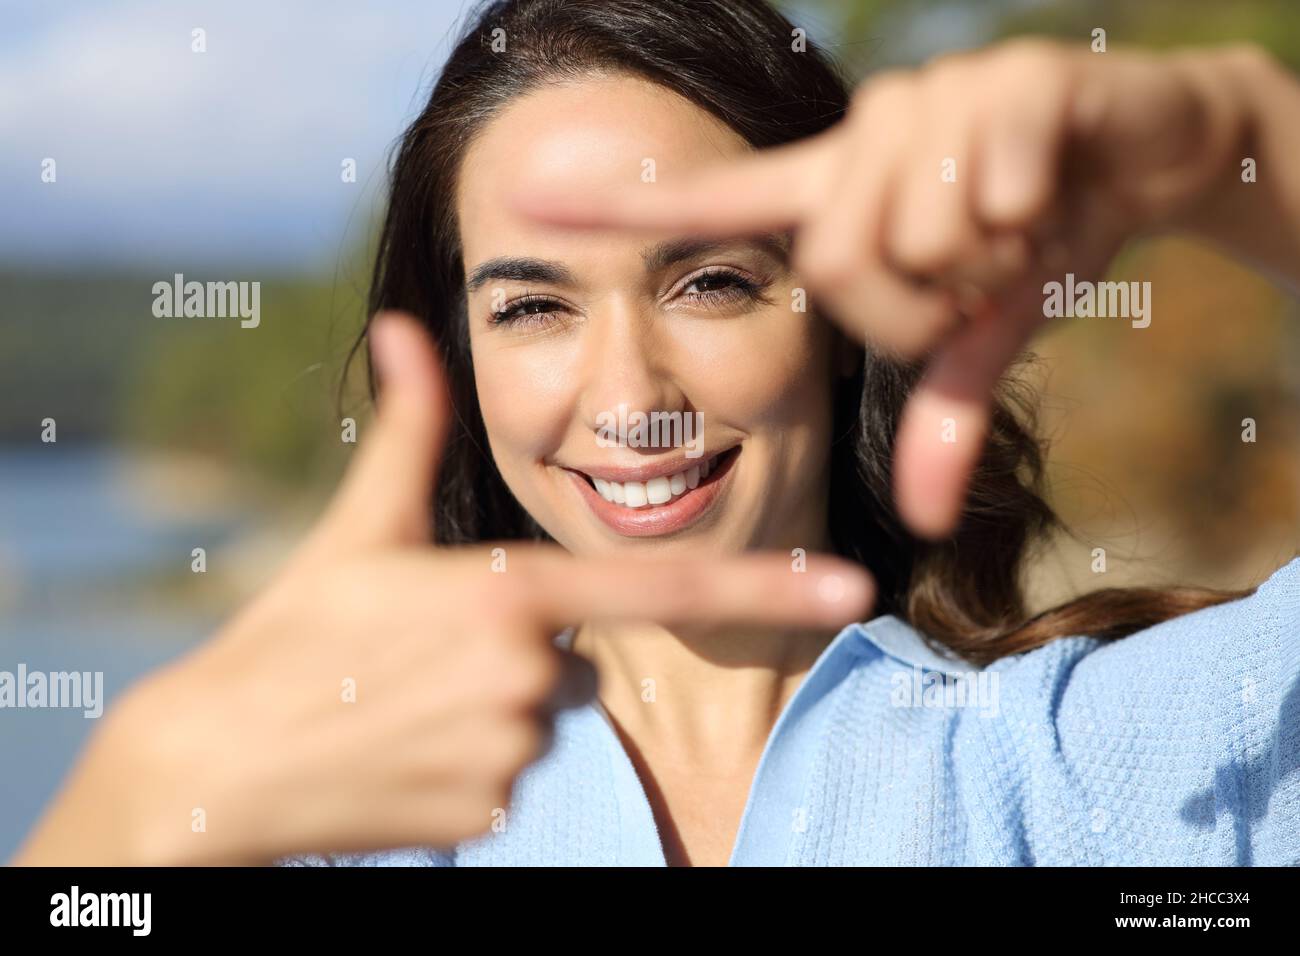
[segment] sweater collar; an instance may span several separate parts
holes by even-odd
[[[945,656],[930,645],[922,633],[896,615],[886,614],[856,626],[858,635],[862,640],[887,655],[912,667],[940,672],[952,676],[965,676],[979,668],[972,663],[958,658],[950,652]]]
[[[965,676],[976,666],[955,656],[945,656],[929,645],[922,633],[894,614],[885,614],[863,623],[851,625],[840,634],[839,638],[847,638],[850,634],[886,655],[913,667],[941,672],[951,676]],[[560,648],[570,650],[577,629],[569,626],[555,637],[554,642]],[[843,643],[838,640],[831,644]]]

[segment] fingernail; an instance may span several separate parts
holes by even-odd
[[[818,599],[828,610],[828,614],[838,620],[851,611],[855,615],[869,610],[874,600],[874,586],[870,577],[864,572],[830,572],[819,577],[815,586]]]
[[[822,577],[817,584],[817,594],[824,601],[831,604],[837,604],[843,600],[847,589],[843,578],[837,574],[831,574]]]

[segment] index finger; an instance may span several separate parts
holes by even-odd
[[[540,221],[575,229],[617,229],[679,233],[718,238],[795,227],[813,204],[813,197],[826,176],[832,141],[832,130],[815,137],[767,149],[691,173],[678,180],[644,182],[637,179],[610,189],[593,189],[590,184],[550,182],[519,189],[511,200],[520,212]]]
[[[894,493],[898,514],[914,534],[934,541],[953,534],[960,520],[970,480],[985,447],[990,429],[996,384],[1031,337],[1042,318],[1026,305],[1032,298],[1026,295],[1003,307],[990,309],[956,332],[939,350],[903,410],[895,440]]]
[[[788,556],[778,553],[742,555],[733,558],[672,561],[641,559],[623,562],[540,555],[524,567],[536,587],[530,590],[529,608],[547,623],[561,627],[594,617],[674,623],[727,623],[756,625],[838,627],[865,618],[875,598],[875,584],[865,569],[847,560],[822,554]]]

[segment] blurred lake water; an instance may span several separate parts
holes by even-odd
[[[132,486],[136,465],[132,453],[109,446],[69,449],[54,445],[0,448],[0,671],[58,671],[103,672],[104,710],[143,673],[176,656],[210,633],[216,622],[211,608],[170,595],[168,583],[189,574],[193,547],[219,548],[248,521],[247,514],[188,516],[181,509],[152,507],[158,503]],[[0,862],[9,858],[58,786],[88,735],[99,725],[79,709],[0,708]]]

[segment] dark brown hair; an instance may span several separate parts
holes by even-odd
[[[762,0],[498,0],[482,6],[458,41],[426,105],[398,143],[369,300],[369,313],[398,308],[419,316],[436,338],[446,364],[456,415],[433,509],[433,538],[446,545],[500,539],[546,539],[546,534],[515,500],[492,461],[475,390],[468,338],[465,288],[454,201],[459,164],[471,139],[507,101],[541,84],[611,73],[633,74],[664,86],[719,118],[757,149],[819,134],[844,116],[850,89],[830,61],[810,43],[796,51],[792,24]],[[959,527],[940,543],[918,540],[903,527],[892,505],[891,470],[894,437],[900,412],[921,371],[919,363],[897,364],[867,349],[859,372],[836,388],[828,522],[834,550],[868,567],[880,587],[876,613],[893,613],[967,660],[981,665],[1071,634],[1115,639],[1163,620],[1251,593],[1190,588],[1098,590],[1027,619],[1020,574],[1032,546],[1060,524],[1043,495],[1043,446],[1035,436],[1035,406],[1030,391],[1008,376],[997,392],[990,439],[975,472]]]

